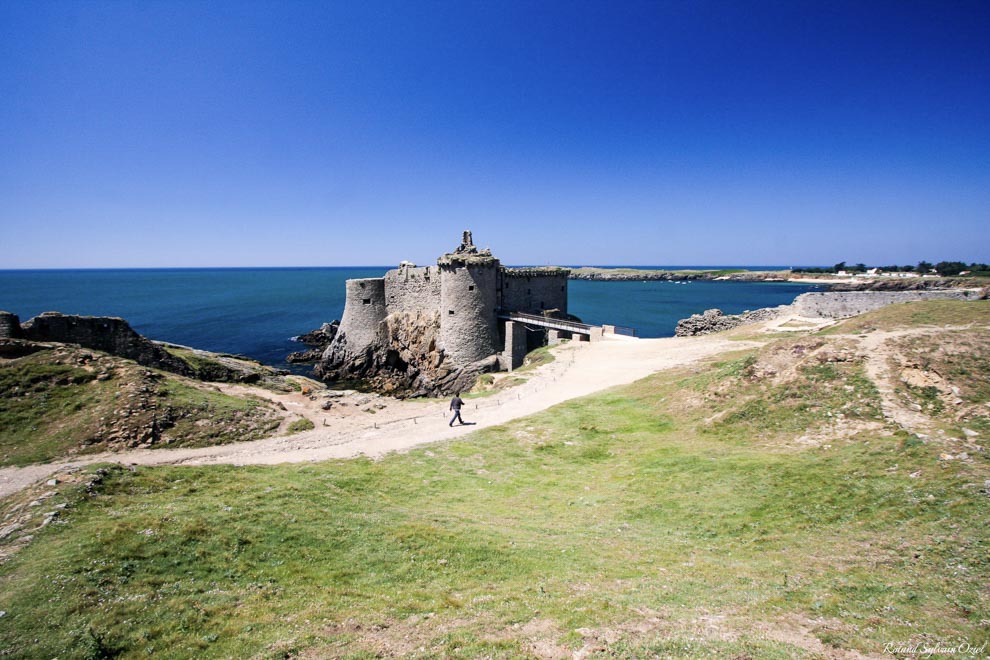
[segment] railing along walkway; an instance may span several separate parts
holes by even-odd
[[[593,326],[563,319],[558,319],[519,312],[508,311],[499,311],[498,318],[505,320],[520,322],[529,325],[543,327],[582,334],[590,335]]]

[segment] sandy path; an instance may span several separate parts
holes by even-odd
[[[298,396],[288,401],[294,411],[313,419],[319,425],[313,431],[215,447],[142,450],[96,454],[64,462],[0,469],[0,497],[9,495],[64,468],[103,462],[146,465],[169,464],[270,464],[315,461],[364,455],[376,457],[420,445],[460,437],[476,429],[501,424],[545,409],[562,402],[636,380],[665,369],[687,364],[727,351],[756,346],[756,342],[733,341],[716,336],[695,337],[651,339],[610,338],[596,343],[569,343],[554,349],[556,361],[525,374],[528,382],[486,398],[467,400],[462,415],[471,425],[449,428],[446,401],[398,401],[382,398],[375,400],[389,402],[385,408],[373,414],[350,409],[342,413],[324,413],[315,408],[304,409],[307,400]],[[278,401],[280,395],[269,395]]]

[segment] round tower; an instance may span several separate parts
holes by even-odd
[[[440,324],[440,343],[445,352],[455,364],[468,364],[488,357],[497,352],[498,336],[496,317],[496,286],[499,261],[489,256],[483,257],[477,256],[465,259],[447,259],[453,255],[446,255],[438,261],[441,279]]]
[[[346,296],[344,310],[337,335],[345,342],[346,355],[353,356],[365,350],[375,339],[378,325],[387,316],[384,278],[348,279],[345,284]]]

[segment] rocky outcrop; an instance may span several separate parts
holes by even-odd
[[[675,336],[692,336],[712,334],[737,327],[741,325],[774,319],[780,314],[781,308],[762,308],[756,310],[737,315],[725,315],[720,309],[710,309],[701,314],[695,314],[688,318],[678,321],[675,331]]]
[[[927,291],[964,288],[973,286],[973,280],[964,278],[930,278],[913,277],[909,278],[869,279],[832,284],[828,291],[837,292],[870,291]]]
[[[311,363],[320,360],[326,348],[331,344],[339,329],[340,321],[336,320],[329,323],[324,323],[320,328],[294,338],[294,340],[312,347],[307,350],[290,353],[285,360],[290,363]]]
[[[466,365],[455,365],[444,351],[439,348],[440,319],[438,313],[402,312],[389,315],[377,325],[374,341],[356,352],[349,347],[346,332],[339,332],[314,369],[315,375],[329,382],[352,382],[361,381],[363,385],[375,391],[399,397],[418,396],[438,396],[470,389],[479,374],[497,370],[497,359],[495,355]]]
[[[56,312],[47,312],[26,322],[21,328],[23,338],[30,341],[74,344],[132,360],[143,366],[156,368],[186,376],[196,376],[189,364],[171,354],[158,345],[134,331],[125,320],[115,317],[94,317],[66,315]]]
[[[340,320],[335,320],[329,323],[324,323],[320,328],[296,337],[295,340],[306,345],[326,347],[332,342],[339,328]]]

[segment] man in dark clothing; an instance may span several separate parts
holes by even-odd
[[[461,425],[465,424],[461,417],[461,409],[463,402],[459,396],[459,391],[450,402],[450,410],[454,411],[454,415],[449,424],[449,426],[453,426],[454,421],[458,421]]]

